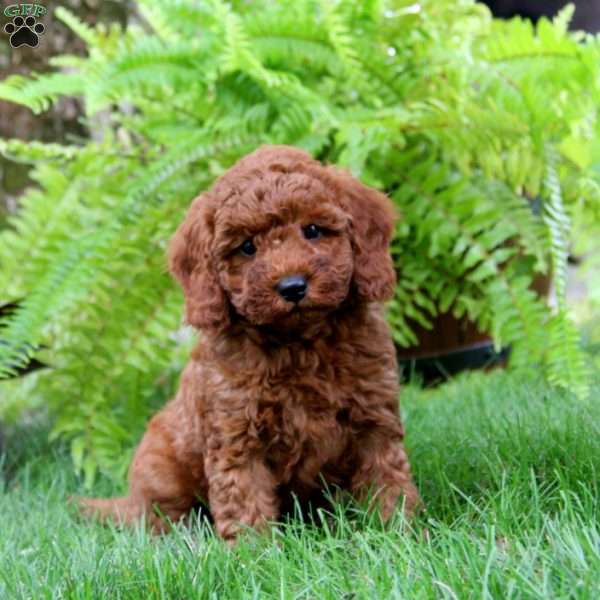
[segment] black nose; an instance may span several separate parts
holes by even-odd
[[[276,284],[276,289],[281,296],[287,301],[297,303],[305,296],[307,289],[307,283],[305,277],[298,275],[294,275],[283,278]]]

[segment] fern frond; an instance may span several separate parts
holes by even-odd
[[[581,346],[581,334],[566,309],[559,309],[557,313],[551,318],[548,324],[548,346],[546,350],[547,359],[547,370],[546,374],[549,381],[571,391],[579,397],[585,397],[589,394],[590,380],[590,369],[588,363],[588,359]]]
[[[566,300],[568,253],[568,235],[571,225],[570,219],[566,212],[563,202],[560,182],[557,171],[556,156],[549,149],[547,160],[547,170],[545,182],[545,195],[543,207],[543,218],[548,230],[551,242],[552,263],[557,299],[561,310],[565,308]]]
[[[0,379],[14,374],[16,369],[25,365],[33,354],[34,349],[40,345],[46,327],[53,312],[60,309],[68,309],[69,305],[77,296],[77,289],[85,290],[85,281],[92,275],[80,265],[95,244],[93,238],[77,239],[66,245],[62,251],[56,258],[55,264],[16,310],[2,325],[2,344],[0,344]],[[67,286],[71,294],[68,299],[61,293]]]
[[[80,151],[80,147],[63,145],[55,143],[48,143],[33,141],[27,143],[15,138],[11,139],[0,138],[0,154],[11,160],[16,162],[33,163],[41,161],[64,160],[70,160]]]
[[[110,102],[123,97],[134,97],[138,92],[147,93],[153,89],[175,89],[183,83],[193,81],[201,83],[208,69],[208,65],[200,50],[186,42],[168,45],[157,38],[147,37],[136,41],[133,45],[122,48],[107,65],[97,68],[94,77],[93,88],[89,90],[91,107],[87,112],[94,113]]]
[[[75,96],[79,95],[84,91],[86,84],[85,80],[76,74],[53,73],[48,75],[35,76],[28,78],[18,75],[14,75],[0,82],[0,99],[26,106],[35,113],[38,114],[48,109],[60,96],[67,95]]]
[[[85,23],[80,19],[71,11],[64,7],[58,6],[54,11],[54,15],[61,21],[82,40],[89,46],[93,47],[98,44],[98,37],[94,29]]]
[[[159,37],[168,43],[179,42],[184,38],[188,40],[196,39],[200,36],[206,36],[215,23],[215,15],[209,2],[202,1],[192,2],[185,0],[165,0],[158,3],[152,0],[139,0],[137,4],[142,15]]]
[[[554,283],[558,307],[558,311],[549,322],[549,345],[547,349],[548,361],[548,379],[553,382],[573,391],[580,396],[586,395],[589,387],[589,375],[585,357],[580,347],[580,337],[567,311],[566,291],[568,275],[568,244],[571,222],[563,203],[560,180],[556,168],[557,159],[555,154],[549,149],[547,163],[547,174],[545,182],[544,219],[550,235]]]

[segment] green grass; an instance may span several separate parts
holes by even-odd
[[[598,478],[600,467],[600,386],[585,402],[536,382],[500,372],[466,377],[432,392],[406,388],[402,400],[414,470],[428,510],[409,528],[399,515],[386,529],[365,513],[338,514],[319,528],[296,521],[277,527],[269,537],[248,536],[233,550],[214,538],[208,526],[198,523],[156,540],[142,530],[120,531],[79,521],[64,504],[68,494],[82,492],[65,451],[47,445],[43,428],[22,428],[8,434],[0,484],[0,599],[25,598],[178,598],[312,598],[316,599],[437,598],[600,598],[600,525],[598,515]],[[109,482],[99,482],[96,492],[114,492]]]

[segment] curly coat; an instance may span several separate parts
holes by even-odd
[[[164,531],[168,522],[183,518],[199,500],[208,505],[218,533],[231,542],[244,527],[259,528],[288,510],[294,494],[300,501],[319,502],[325,486],[336,486],[360,499],[370,496],[386,520],[401,498],[409,515],[419,501],[402,441],[404,432],[399,415],[396,354],[380,303],[393,294],[395,275],[388,249],[395,215],[390,199],[344,172],[320,164],[298,149],[284,146],[264,146],[244,158],[217,180],[213,188],[196,199],[170,243],[169,268],[184,289],[187,321],[203,333],[183,373],[177,395],[151,421],[131,464],[129,496],[113,499],[81,499],[85,512],[127,523],[145,516],[155,531]],[[291,274],[306,278],[307,293],[300,301],[290,302],[277,292],[277,283]]]

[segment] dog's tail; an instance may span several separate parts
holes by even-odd
[[[149,524],[154,528],[154,517],[151,507],[146,506],[144,502],[129,496],[105,499],[99,498],[93,498],[73,497],[69,500],[75,505],[83,517],[90,518],[105,523],[110,522],[122,526],[129,526],[141,521],[145,518],[151,522]]]

